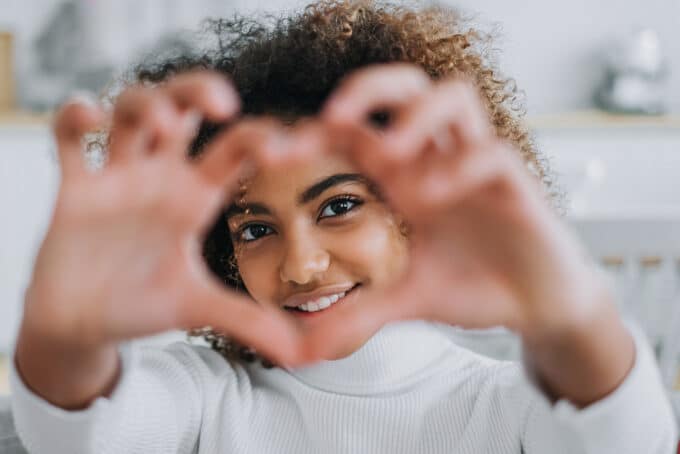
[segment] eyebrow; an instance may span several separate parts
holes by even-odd
[[[357,181],[368,185],[367,179],[363,175],[355,173],[344,173],[342,174],[336,174],[323,179],[320,181],[314,184],[307,189],[299,196],[298,201],[299,204],[306,204],[317,197],[328,189],[339,184],[350,181]]]
[[[304,191],[298,198],[297,203],[300,205],[305,204],[315,199],[325,191],[330,188],[345,182],[356,181],[367,185],[369,190],[373,191],[373,187],[363,175],[355,173],[344,173],[329,176],[315,183]],[[254,203],[238,204],[232,203],[227,209],[224,214],[225,220],[233,216],[245,214],[260,215],[271,215],[271,211],[266,205],[259,203]]]
[[[254,215],[271,215],[269,208],[262,204],[258,203],[254,203],[238,204],[232,203],[224,213],[225,220],[233,216],[240,215],[248,213]]]

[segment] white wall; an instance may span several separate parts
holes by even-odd
[[[501,22],[506,37],[498,43],[503,50],[502,64],[527,92],[529,113],[534,114],[587,108],[590,104],[591,94],[601,77],[598,49],[618,34],[642,26],[652,27],[657,31],[671,61],[670,104],[675,112],[680,112],[680,0],[558,0],[517,0],[513,1],[493,0],[448,0],[447,3],[460,5],[471,11],[479,11],[483,18]]]
[[[456,5],[469,12],[478,12],[481,23],[502,23],[503,37],[497,44],[503,51],[501,62],[507,73],[515,77],[527,94],[529,113],[536,114],[587,108],[590,104],[591,93],[601,77],[600,62],[597,56],[598,49],[614,36],[638,26],[650,26],[658,31],[672,64],[672,73],[669,94],[670,104],[675,112],[680,112],[680,4],[680,0],[560,0],[445,0],[447,4]],[[212,0],[149,0],[131,2],[136,6],[133,14],[121,6],[130,2],[108,0],[107,9],[112,17],[127,17],[145,25],[121,34],[120,39],[129,39],[128,34],[132,32],[151,35],[169,23],[188,25],[196,23],[200,17],[238,9],[243,11],[264,10],[282,10],[308,3],[300,0],[236,0],[232,1]],[[27,48],[30,40],[60,0],[0,0],[0,27],[8,27],[18,31],[22,49]],[[115,38],[115,30],[107,29],[101,32]]]

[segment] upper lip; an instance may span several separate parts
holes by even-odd
[[[324,296],[328,296],[348,291],[355,287],[356,283],[344,283],[342,284],[338,284],[321,287],[309,292],[302,292],[294,294],[285,299],[282,304],[285,307],[297,307],[303,304],[320,298]]]

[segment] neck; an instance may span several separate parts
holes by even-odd
[[[321,361],[310,366],[290,369],[289,372],[300,380],[311,386],[329,391],[351,394],[369,394],[392,391],[412,383],[431,373],[434,366],[441,362],[443,356],[453,351],[451,342],[434,323],[418,320],[394,322],[384,326],[360,348],[348,356],[341,359],[329,361]]]

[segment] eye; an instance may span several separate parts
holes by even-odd
[[[261,224],[250,224],[241,228],[238,232],[237,237],[239,241],[247,242],[254,241],[270,234],[273,233],[273,229],[267,225]]]
[[[334,199],[325,204],[319,216],[320,219],[339,216],[347,213],[363,203],[360,199],[345,196],[343,197]]]

